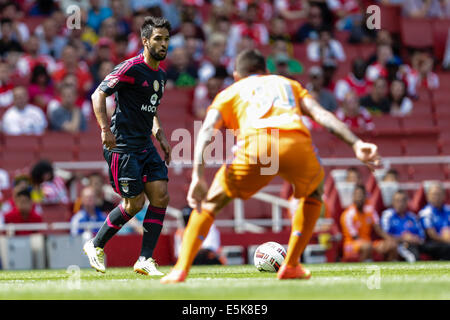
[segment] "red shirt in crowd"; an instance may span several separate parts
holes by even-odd
[[[35,207],[32,208],[26,220],[19,211],[14,205],[13,208],[9,212],[4,215],[4,221],[6,224],[9,223],[13,223],[17,224],[24,223],[41,223],[42,221],[42,217],[35,211]],[[18,231],[14,234],[19,235],[27,235],[32,233],[35,231]]]

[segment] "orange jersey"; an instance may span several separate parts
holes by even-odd
[[[209,109],[216,109],[220,112],[224,122],[224,126],[229,129],[239,130],[238,139],[253,134],[259,129],[273,128],[284,130],[291,130],[300,131],[310,138],[310,132],[303,123],[301,119],[301,113],[299,104],[300,100],[309,95],[307,90],[302,87],[299,82],[277,75],[253,75],[240,80],[224,90],[217,95]]]
[[[353,204],[342,213],[340,220],[344,239],[344,243],[346,242],[353,241],[354,237],[365,240],[371,241],[371,236],[374,225],[379,223],[379,218],[377,213],[372,206],[368,204],[364,205],[363,212],[359,212],[355,205]]]

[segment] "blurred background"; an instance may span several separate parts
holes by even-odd
[[[163,16],[172,23],[172,31],[168,57],[161,64],[169,77],[158,113],[167,136],[174,147],[179,141],[170,134],[179,127],[194,135],[194,121],[203,119],[206,109],[219,91],[231,84],[235,56],[245,48],[258,48],[266,55],[268,72],[298,80],[327,109],[333,112],[364,139],[378,144],[384,167],[373,174],[354,159],[352,149],[310,119],[305,118],[326,171],[324,208],[313,238],[302,259],[309,263],[342,261],[448,259],[450,210],[447,206],[450,190],[450,0],[386,0],[380,1],[346,0],[209,0],[114,0],[0,1],[0,259],[2,269],[64,268],[72,264],[88,267],[88,261],[82,254],[82,243],[96,233],[109,211],[121,200],[110,187],[106,164],[103,158],[100,131],[92,111],[90,96],[104,77],[119,63],[142,52],[139,29],[146,15]],[[277,179],[245,203],[238,199],[228,205],[217,218],[214,230],[201,263],[252,264],[254,247],[268,240],[287,244],[292,207],[291,186]],[[170,207],[154,257],[160,265],[174,264],[183,228],[191,211],[185,207],[191,169],[190,164],[174,161],[169,168]],[[131,266],[139,255],[143,216],[141,212],[106,245],[107,266]],[[412,248],[418,242],[439,242],[443,250],[413,252],[414,258],[396,251],[397,246]],[[395,242],[393,246],[367,253],[354,244],[359,239],[375,249],[387,233]],[[411,217],[417,231],[393,228],[392,210],[401,217]],[[362,232],[353,216],[355,209],[374,218]],[[372,19],[366,8],[371,5],[378,5],[380,21]],[[221,164],[207,167],[209,183]],[[381,29],[368,29],[366,20],[379,21]],[[114,112],[114,97],[107,99],[108,115]],[[437,238],[429,234],[430,228],[436,232]]]

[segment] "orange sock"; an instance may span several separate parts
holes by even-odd
[[[191,266],[196,255],[208,233],[211,226],[214,221],[214,216],[210,213],[204,210],[199,214],[197,210],[193,210],[189,219],[188,224],[184,232],[182,242],[182,246],[180,251],[180,255],[174,269],[189,271],[190,267]]]
[[[320,215],[322,204],[322,202],[314,198],[301,198],[292,222],[292,232],[290,236],[287,254],[284,263],[290,266],[298,266],[300,257],[309,241],[313,233],[316,222]]]

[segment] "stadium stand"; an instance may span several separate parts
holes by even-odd
[[[400,157],[406,161],[393,163],[389,166],[399,172],[399,187],[403,188],[405,184],[412,183],[413,188],[407,189],[411,196],[410,209],[416,213],[425,203],[422,182],[428,180],[450,181],[450,166],[447,159],[440,163],[426,163],[431,158],[450,156],[450,73],[442,68],[441,63],[445,53],[450,25],[450,16],[439,20],[432,18],[413,18],[402,16],[402,5],[381,5],[381,28],[390,32],[395,42],[392,46],[405,65],[411,65],[409,49],[423,49],[435,59],[433,71],[439,80],[439,86],[435,89],[429,88],[426,83],[420,83],[416,89],[417,97],[413,97],[413,107],[411,115],[395,118],[389,114],[373,115],[375,129],[371,132],[358,132],[364,138],[377,144],[383,157]],[[0,168],[7,170],[12,179],[19,173],[28,172],[31,166],[42,157],[58,163],[85,163],[85,170],[69,169],[73,179],[67,181],[68,187],[75,179],[78,183],[84,177],[79,173],[88,171],[104,162],[99,128],[91,111],[86,131],[71,134],[54,132],[49,129],[41,136],[10,136],[0,133]],[[333,160],[345,160],[353,157],[353,150],[322,128],[312,128],[311,135],[321,158],[329,160],[326,165],[325,195],[330,217],[339,225],[339,218],[347,201],[342,201],[339,190],[348,195],[348,190],[338,184],[329,173],[335,169],[342,169],[342,162],[334,165]],[[158,113],[164,129],[173,147],[177,142],[170,139],[175,129],[183,128],[194,134],[194,119],[192,115],[192,104],[194,87],[180,87],[166,88]],[[343,46],[347,59],[339,64],[331,77],[324,86],[333,91],[335,82],[349,73],[353,59],[361,56],[371,65],[377,46],[374,37],[367,36],[365,41],[348,42],[352,33],[348,30],[336,30],[333,35]],[[311,66],[322,66],[325,62],[314,63],[307,59],[307,44],[295,42],[295,36],[300,27],[305,25],[307,18],[286,22],[286,33],[291,42],[292,57],[300,61],[303,67],[303,73],[292,77],[306,87],[308,81],[308,71]],[[184,168],[169,167],[169,191],[172,207],[180,209],[185,205],[190,178],[190,167]],[[77,47],[85,56],[80,57],[94,73],[93,57],[98,49],[96,43],[101,34],[89,29],[83,29],[83,39],[63,26],[58,26],[58,33],[67,42],[85,45],[90,51]],[[199,44],[191,58],[198,65],[205,62],[202,58],[202,46],[213,31],[218,32],[217,26],[208,21],[214,5],[206,0],[200,8],[197,20],[203,18],[204,24],[197,24],[203,35],[197,38]],[[369,200],[380,213],[390,202],[383,201],[392,190],[377,181],[374,176],[364,171],[364,181],[370,194]],[[249,219],[272,219],[271,205],[253,199],[244,204],[245,217]],[[42,206],[44,222],[67,221],[71,218],[70,205]],[[27,26],[29,33],[43,34],[43,22],[52,15],[32,16],[26,14],[22,22]],[[9,79],[14,83],[29,83],[29,79],[21,77],[7,50],[2,53],[2,59],[10,64],[13,76]],[[133,46],[139,38],[133,30],[128,36],[128,56],[136,55],[140,50],[138,41],[135,50]],[[220,220],[234,219],[233,204],[229,204],[220,215]],[[231,72],[234,56],[223,54],[224,66]],[[260,46],[261,51],[268,55],[273,51],[269,40]],[[238,20],[238,7],[228,18],[232,25]],[[410,163],[406,160],[415,157],[427,157],[423,163]],[[211,182],[217,168],[207,168],[207,180]],[[129,7],[128,22],[132,26],[133,17],[137,20],[140,14],[135,12],[135,17]],[[50,57],[54,65],[60,65],[60,57]],[[171,64],[170,55],[163,63],[165,70]],[[271,184],[276,191],[281,182],[275,179]],[[179,35],[179,26],[175,25],[173,36]],[[0,108],[0,120],[8,108]],[[265,22],[270,34],[270,19]],[[89,93],[80,99],[89,101]],[[365,6],[379,2],[365,1]],[[181,3],[178,14],[184,10]],[[95,87],[85,91],[91,93]],[[28,13],[26,5],[22,10]],[[113,61],[114,65],[121,61]]]

